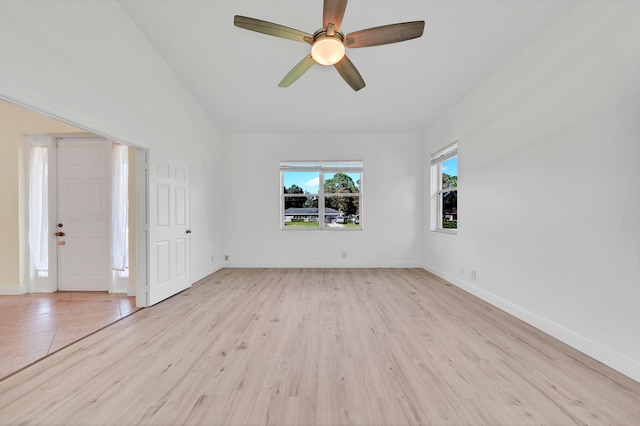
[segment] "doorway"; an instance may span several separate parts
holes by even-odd
[[[147,307],[167,298],[191,286],[190,267],[190,167],[188,163],[164,156],[155,151],[128,145],[130,154],[128,165],[130,171],[129,204],[129,274],[118,274],[120,278],[126,278],[128,285],[124,290],[130,297],[135,295],[137,307]],[[52,114],[43,114],[36,109],[8,102],[0,95],[0,116],[3,120],[0,135],[0,153],[3,159],[18,159],[3,163],[0,173],[3,189],[7,187],[9,199],[2,214],[7,220],[0,222],[4,237],[0,242],[0,247],[6,255],[0,258],[3,280],[16,284],[0,287],[0,294],[21,294],[33,292],[51,293],[58,290],[58,238],[51,238],[50,233],[59,232],[55,220],[56,213],[42,216],[39,226],[47,231],[34,234],[40,236],[42,250],[37,259],[29,258],[29,227],[27,221],[29,182],[29,150],[25,146],[39,146],[41,156],[48,164],[47,173],[56,177],[57,156],[54,137],[110,137],[79,126],[69,121],[61,122]],[[56,186],[52,178],[40,186],[40,190],[50,196],[52,204],[56,202]],[[25,135],[34,135],[33,143],[25,144]],[[114,286],[109,291],[121,291]],[[126,139],[124,144],[135,143]]]
[[[146,171],[144,165],[146,161],[146,151],[125,146],[95,135],[61,135],[31,136],[26,138],[27,180],[27,251],[29,292],[82,291],[101,291],[136,296],[136,306],[146,306],[143,291],[139,291],[139,283],[146,284]]]

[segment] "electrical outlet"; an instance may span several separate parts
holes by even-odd
[[[348,252],[344,251],[342,253],[342,258],[346,258],[347,257],[347,253]]]
[[[214,262],[215,258],[213,253],[211,256],[211,262]]]
[[[228,261],[229,259],[229,255],[225,255],[225,261]]]
[[[476,270],[471,270],[471,278],[474,280],[476,280]]]

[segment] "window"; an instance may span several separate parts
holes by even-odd
[[[432,190],[431,197],[432,201],[431,210],[431,230],[449,233],[457,233],[458,210],[457,206],[458,190],[458,169],[457,142],[439,151],[432,155],[431,164],[431,186]]]
[[[288,161],[280,163],[281,186],[281,229],[325,229],[338,230],[361,229],[361,220],[362,173],[363,167],[362,161],[314,162],[301,162]]]
[[[28,194],[28,240],[30,267],[36,277],[47,277],[49,268],[49,178],[48,174],[49,166],[49,156],[48,147],[38,145],[38,138],[29,138],[29,155]]]

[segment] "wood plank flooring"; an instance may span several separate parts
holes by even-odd
[[[101,424],[288,425],[555,424],[637,425],[640,418],[640,384],[610,369],[516,319],[424,271],[416,269],[224,269],[173,298],[124,319],[52,355],[34,365],[0,382],[0,424],[39,424],[82,425]]]
[[[0,296],[0,379],[71,343],[136,311],[135,297],[128,297],[124,294],[109,294],[105,292],[59,292],[55,293],[33,293],[21,295]]]

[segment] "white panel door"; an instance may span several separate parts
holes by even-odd
[[[149,167],[149,270],[148,306],[152,305],[190,287],[189,271],[190,259],[189,200],[189,171],[188,164],[171,160],[156,159],[151,153]]]
[[[57,227],[51,231],[60,235],[53,237],[57,240],[58,272],[58,291],[108,291],[111,280],[110,253],[111,187],[110,176],[111,142],[101,138],[63,138],[57,140]]]

